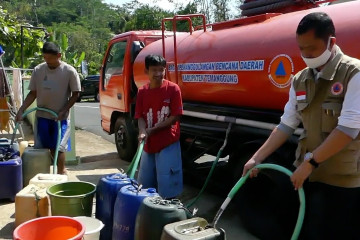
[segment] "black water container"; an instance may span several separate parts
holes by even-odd
[[[144,199],[141,205],[136,219],[135,230],[135,240],[159,240],[161,236],[164,226],[168,224],[188,219],[187,218],[187,211],[183,205],[180,201],[176,199],[170,200],[165,200],[160,197],[148,197]]]

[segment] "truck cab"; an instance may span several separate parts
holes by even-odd
[[[103,130],[110,134],[115,133],[115,140],[118,153],[120,158],[124,160],[130,161],[135,153],[137,145],[137,131],[132,117],[134,113],[137,91],[137,87],[134,81],[133,70],[133,64],[136,57],[142,48],[162,38],[162,31],[131,31],[115,36],[109,43],[101,68],[99,87],[100,101],[101,123]]]

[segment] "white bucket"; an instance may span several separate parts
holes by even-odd
[[[100,236],[100,232],[104,225],[101,221],[95,218],[84,216],[78,216],[80,217],[75,217],[73,218],[79,221],[85,226],[85,229],[84,240],[99,240]]]

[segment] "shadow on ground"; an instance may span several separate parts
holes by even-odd
[[[13,235],[12,237],[12,232],[13,232],[15,228],[14,222],[14,221],[7,224],[1,229],[0,230],[0,235],[3,240],[3,238],[8,239],[12,239]]]
[[[115,152],[111,152],[113,153],[108,153],[104,154],[96,155],[81,157],[81,162],[82,164],[85,163],[95,162],[105,160],[118,160],[119,162],[122,161],[118,156],[119,155]]]

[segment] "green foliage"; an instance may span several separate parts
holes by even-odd
[[[21,65],[21,23],[16,19],[14,15],[8,13],[8,11],[3,9],[0,6],[0,44],[6,52],[4,58],[4,64],[8,66],[11,65],[16,67]],[[24,68],[31,67],[41,62],[41,49],[43,45],[43,40],[45,35],[44,31],[35,29],[31,29],[32,26],[28,24],[24,24],[23,31],[23,39],[24,43],[23,47],[24,59]]]
[[[69,47],[69,43],[68,36],[64,33],[62,33],[57,40],[56,36],[58,35],[53,34],[51,40],[59,45],[60,47],[62,58],[62,60],[68,63],[74,67],[78,69],[80,68],[81,64],[82,61],[85,60],[85,53],[83,50],[79,55],[77,51],[71,51],[71,49]]]
[[[204,13],[207,17],[208,22],[228,20],[229,14],[228,0],[213,0],[169,1],[178,3],[173,11],[166,11],[160,8],[142,4],[137,0],[133,0],[122,5],[105,4],[103,0],[1,0],[0,15],[0,44],[4,45],[6,53],[5,59],[8,66],[12,62],[14,67],[20,65],[20,49],[21,44],[20,31],[20,25],[33,26],[43,26],[52,34],[49,40],[58,42],[62,50],[63,59],[76,67],[80,67],[81,59],[87,60],[89,74],[97,74],[102,64],[103,56],[109,41],[114,35],[133,30],[160,30],[162,18],[178,15],[197,13]],[[42,61],[41,50],[45,35],[43,30],[24,28],[24,67],[32,67]],[[178,21],[177,26],[177,31],[189,31],[188,21]],[[201,25],[202,21],[198,19],[192,19],[194,27]],[[166,30],[172,30],[171,23],[166,22]]]
[[[185,7],[181,6],[177,13],[179,15],[194,14],[198,13],[198,7],[196,3],[194,2],[189,2]],[[180,21],[177,25],[177,31],[184,32],[188,32],[189,30],[189,25],[187,21]],[[194,18],[193,17],[192,22],[194,28],[201,25],[202,23],[202,19],[198,18]]]
[[[213,0],[214,12],[214,18],[215,22],[219,22],[229,20],[230,16],[229,17],[229,12],[230,10],[228,6],[228,1],[226,0]]]
[[[130,19],[126,24],[125,27],[125,31],[136,30],[156,30],[161,29],[161,25],[162,19],[168,17],[173,16],[173,14],[162,9],[158,7],[151,7],[148,5],[142,5],[139,8],[135,9],[135,10]]]

